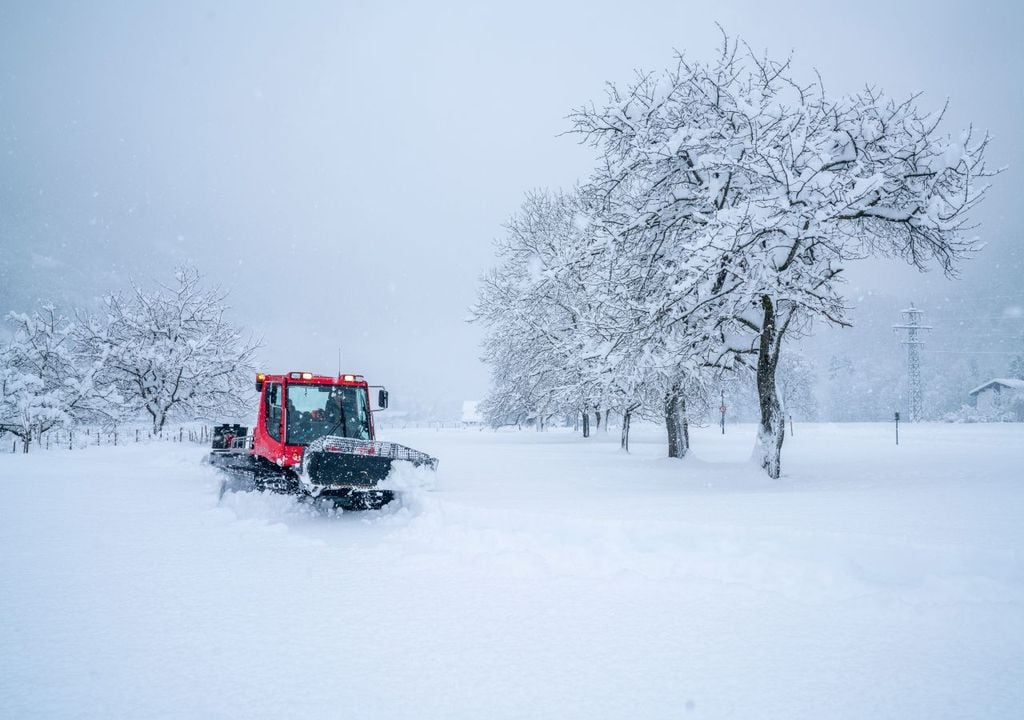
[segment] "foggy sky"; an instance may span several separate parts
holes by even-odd
[[[954,132],[969,122],[992,131],[991,165],[1008,165],[977,217],[987,247],[957,283],[875,263],[851,272],[851,297],[882,293],[897,303],[952,304],[969,297],[965,312],[1024,304],[1019,190],[1024,159],[1024,53],[1019,36],[1024,17],[1017,3],[889,2],[854,3],[518,2],[490,8],[481,4],[313,3],[262,5],[250,2],[88,3],[0,2],[0,312],[29,309],[39,299],[77,305],[125,286],[129,277],[168,281],[175,265],[188,261],[229,291],[237,320],[264,338],[263,369],[335,372],[340,345],[343,368],[418,397],[475,398],[487,389],[487,369],[478,362],[480,329],[465,323],[479,276],[492,260],[491,242],[529,188],[568,186],[587,175],[594,155],[564,133],[571,108],[602,99],[605,80],[628,81],[634,68],[660,69],[670,64],[674,47],[706,60],[719,40],[716,20],[756,48],[793,56],[800,72],[820,71],[829,91],[838,94],[872,83],[897,96],[921,90],[926,108],[951,100],[945,128]]]

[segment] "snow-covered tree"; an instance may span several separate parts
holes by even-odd
[[[0,432],[10,432],[22,441],[23,452],[28,452],[33,437],[66,421],[67,415],[62,411],[57,393],[46,389],[42,380],[37,376],[19,369],[11,362],[9,348],[2,348],[0,352]]]
[[[651,305],[647,321],[654,333],[673,323],[693,342],[690,348],[711,364],[727,368],[751,362],[756,368],[760,411],[758,443],[761,464],[770,476],[779,477],[784,425],[775,381],[783,342],[808,331],[814,319],[838,325],[849,324],[840,284],[845,263],[868,256],[898,257],[923,270],[933,261],[952,275],[959,260],[978,246],[968,233],[967,214],[982,198],[987,186],[977,180],[988,176],[983,158],[988,139],[967,130],[955,140],[939,133],[942,114],[919,111],[917,95],[897,102],[873,87],[848,97],[830,99],[819,81],[801,82],[788,63],[760,56],[726,37],[716,62],[705,64],[679,57],[673,70],[641,75],[623,90],[611,84],[604,107],[584,107],[573,115],[575,129],[602,151],[591,185],[594,193],[603,193],[610,217],[618,218],[616,231],[649,260],[647,274],[661,281],[662,302]]]
[[[666,420],[670,456],[682,457],[688,447],[685,393],[697,387],[695,370],[675,343],[681,335],[670,331],[651,336],[636,318],[650,312],[650,299],[638,260],[616,234],[603,227],[607,221],[583,193],[531,193],[507,226],[507,234],[497,242],[498,265],[484,277],[474,317],[488,326],[483,357],[492,367],[492,388],[481,409],[493,424],[534,418],[540,425],[549,415],[569,413],[582,417],[583,436],[589,436],[591,415],[599,426],[615,410],[623,419],[622,447],[627,448],[629,423],[634,414],[655,415]]]
[[[534,418],[539,422],[552,415],[572,412],[588,414],[601,406],[601,389],[594,381],[602,375],[593,365],[600,353],[588,331],[601,298],[599,267],[584,214],[583,200],[575,193],[536,192],[529,194],[518,212],[508,221],[506,234],[495,243],[499,264],[484,276],[473,318],[489,327],[483,357],[492,367],[492,390],[482,409],[491,420],[513,417]]]
[[[1013,356],[1008,367],[1008,373],[1009,377],[1017,379],[1024,379],[1024,354]]]
[[[13,330],[11,342],[0,352],[0,370],[3,374],[0,401],[0,428],[21,438],[26,452],[32,439],[55,427],[81,421],[102,421],[110,419],[112,407],[117,400],[116,389],[110,384],[99,380],[103,362],[87,359],[76,339],[74,322],[61,314],[51,305],[45,305],[30,314],[10,313],[7,319]]]
[[[684,457],[689,449],[689,417],[704,413],[710,375],[697,347],[699,343],[693,330],[691,309],[673,292],[687,272],[685,266],[665,256],[657,246],[652,248],[636,240],[632,232],[622,232],[630,216],[607,199],[587,188],[592,197],[594,234],[599,239],[601,276],[605,280],[600,311],[591,321],[590,333],[599,340],[597,344],[601,351],[599,365],[614,382],[607,388],[623,414],[637,412],[646,417],[664,421],[669,457]],[[623,445],[628,447],[628,428],[626,424]]]
[[[480,405],[480,413],[492,427],[514,424],[519,425],[536,419],[539,425],[551,403],[554,390],[554,370],[543,366],[540,358],[530,352],[528,347],[516,344],[513,333],[500,331],[491,334],[484,343],[484,357],[491,366],[491,389]]]
[[[815,397],[815,386],[817,378],[814,366],[807,357],[797,350],[783,352],[780,357],[777,375],[777,382],[782,408],[789,415],[796,414],[800,419],[814,420],[817,413],[817,403]]]
[[[126,413],[148,415],[155,433],[160,431],[172,413],[187,413],[193,416],[235,413],[244,410],[250,395],[254,371],[253,357],[259,343],[245,337],[227,321],[226,292],[203,287],[199,272],[186,266],[175,273],[176,285],[149,292],[132,283],[132,293],[105,297],[102,316],[81,315],[78,336],[90,359],[103,367],[103,377],[118,389]]]

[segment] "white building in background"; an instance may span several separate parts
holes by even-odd
[[[1024,422],[1024,380],[1011,378],[995,378],[970,391],[969,395],[974,398],[978,412],[984,414],[1011,413],[1017,415],[1016,419]]]
[[[479,428],[484,426],[484,419],[480,414],[478,409],[479,401],[467,400],[462,403],[461,423],[463,427],[472,428]]]

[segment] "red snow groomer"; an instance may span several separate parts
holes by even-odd
[[[272,491],[321,499],[338,507],[357,509],[382,507],[394,498],[393,490],[376,487],[389,475],[393,461],[404,461],[436,469],[438,460],[425,453],[401,445],[375,440],[373,411],[387,408],[388,392],[377,386],[377,408],[370,406],[370,387],[361,375],[322,376],[307,372],[290,372],[286,374],[257,374],[256,385],[260,398],[256,424],[251,434],[245,426],[224,424],[215,427],[209,462],[230,474],[222,489]]]

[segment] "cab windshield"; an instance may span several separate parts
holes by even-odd
[[[370,440],[368,410],[364,388],[342,386],[289,384],[287,388],[286,443],[290,445],[307,445],[317,438],[330,435],[366,440]]]

